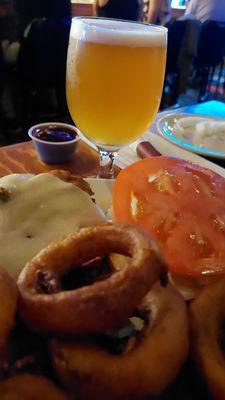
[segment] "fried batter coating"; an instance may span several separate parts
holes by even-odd
[[[89,194],[90,196],[94,195],[94,194],[88,182],[82,178],[71,174],[69,171],[61,170],[50,170],[49,173],[53,175],[66,182],[71,183],[78,187]]]
[[[43,376],[33,375],[27,373],[22,375],[18,375],[3,381],[0,384],[0,399],[3,400],[72,400],[72,398],[65,393],[49,380]]]
[[[7,342],[8,336],[14,324],[14,320],[17,304],[18,294],[18,290],[16,285],[14,281],[2,267],[0,267],[0,355],[4,349]]]
[[[105,349],[87,340],[53,340],[51,344],[51,351],[54,368],[60,381],[71,391],[79,394],[79,398],[83,400],[122,400],[142,399],[146,396],[160,394],[177,375],[188,354],[189,345],[187,312],[184,301],[180,294],[170,285],[164,288],[157,283],[147,295],[139,308],[140,313],[147,313],[150,323],[145,329],[141,338],[129,351],[121,354],[111,354]]]
[[[158,279],[165,267],[159,256],[154,244],[150,239],[148,235],[138,228],[120,225],[102,225],[94,227],[84,228],[53,243],[40,253],[24,268],[19,277],[18,284],[20,295],[19,308],[21,316],[28,326],[35,330],[45,332],[82,334],[102,331],[117,327],[124,323],[138,305],[143,297]],[[52,278],[60,280],[69,271],[99,256],[101,257],[112,252],[129,255],[131,259],[130,265],[109,275],[106,279],[98,281],[91,285],[68,291],[61,291],[51,294],[47,294],[39,283],[40,271],[47,271]]]
[[[201,373],[205,379],[209,389],[214,396],[220,400],[225,400],[225,357],[220,346],[221,334],[224,327],[225,315],[225,278],[221,278],[217,282],[205,287],[195,301],[191,304],[190,309],[191,335],[192,353],[199,367]]]

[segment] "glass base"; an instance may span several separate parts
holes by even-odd
[[[115,178],[114,163],[115,158],[117,154],[118,148],[117,151],[108,151],[105,149],[98,148],[99,150],[100,158],[100,162],[99,171],[97,177],[100,178],[109,179],[113,179]]]

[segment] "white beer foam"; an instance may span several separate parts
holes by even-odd
[[[126,22],[115,20],[83,18],[73,18],[73,22],[71,28],[71,37],[77,40],[114,45],[138,47],[162,47],[166,46],[167,40],[167,29],[163,27],[144,24],[140,23]]]

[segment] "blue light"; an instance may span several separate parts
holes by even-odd
[[[214,151],[204,148],[196,146],[190,143],[186,142],[179,138],[173,135],[173,133],[168,129],[167,124],[165,121],[162,125],[162,129],[165,136],[171,141],[180,147],[182,147],[192,152],[200,154],[204,156],[208,156],[221,158],[225,158],[225,153],[221,152]]]

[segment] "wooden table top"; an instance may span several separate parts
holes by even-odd
[[[70,171],[72,174],[84,177],[95,177],[97,174],[99,166],[99,157],[96,151],[80,139],[75,152],[73,161],[65,164],[52,164],[52,165],[43,163],[38,157],[33,145],[32,141],[20,143],[3,147],[0,147],[0,177],[12,173],[31,173],[36,174],[45,172],[56,169],[61,169]],[[214,159],[214,162],[224,168],[225,168],[225,160]],[[119,171],[119,167],[115,167],[116,175]]]
[[[98,171],[99,163],[98,153],[84,142],[80,140],[77,146],[73,161],[67,164],[48,165],[39,160],[36,153],[33,145],[31,141],[3,147],[0,147],[0,177],[12,173],[33,173],[35,174],[45,172],[55,169],[62,169],[69,170],[71,173],[85,177],[96,176]],[[211,101],[203,103],[197,104],[189,107],[185,107],[173,110],[174,113],[179,113],[184,112],[198,114],[197,110],[192,110],[200,107],[199,111],[201,115],[208,115],[209,108],[212,113],[219,117],[223,117],[225,113],[225,104],[217,101]],[[151,127],[151,131],[156,132],[156,123],[159,117],[169,112],[166,110],[158,114]],[[215,163],[225,168],[225,160],[214,159]],[[118,172],[120,168],[116,168],[116,172]],[[207,106],[207,112],[204,110]],[[216,114],[220,111],[219,115]]]
[[[85,143],[80,141],[77,146],[73,161],[66,164],[48,165],[44,163],[38,158],[35,150],[32,141],[31,141],[3,147],[0,148],[0,177],[12,173],[40,173],[55,169],[63,169],[68,170],[72,173],[85,177],[90,176],[95,176],[97,173],[99,160],[98,159],[98,155],[95,150],[94,150]]]

